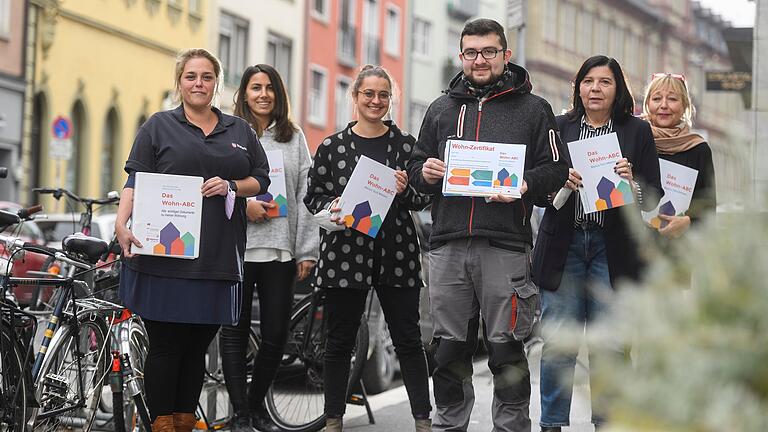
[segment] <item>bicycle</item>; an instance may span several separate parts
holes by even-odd
[[[323,374],[323,365],[325,348],[326,322],[324,318],[325,290],[320,288],[314,288],[312,292],[298,301],[292,308],[289,327],[289,336],[280,369],[266,396],[266,409],[273,421],[284,430],[295,432],[314,432],[322,429],[325,424]],[[365,404],[371,419],[372,417],[365,398],[364,388],[357,389],[359,384],[362,388],[361,377],[368,351],[369,338],[367,318],[369,311],[361,319],[352,356],[349,378],[346,384],[348,402],[355,404]]]
[[[124,423],[126,430],[133,431],[139,427],[139,416],[143,402],[143,366],[148,350],[148,337],[141,319],[126,309],[122,313],[120,318],[112,320],[112,349],[129,355],[129,366],[134,374],[134,384],[138,385],[140,395],[127,388],[126,380],[124,392],[133,396],[124,400],[123,407],[124,419],[114,419],[113,408],[108,399],[103,397],[99,414],[103,427],[118,421]],[[108,247],[98,260],[102,263],[91,276],[85,280],[90,288],[89,295],[116,304],[120,304],[116,289],[119,285],[120,272],[119,245],[113,235]],[[110,192],[106,198],[84,198],[62,188],[38,188],[32,190],[41,195],[50,193],[57,201],[66,196],[68,204],[74,202],[84,206],[77,229],[85,236],[91,234],[93,216],[99,206],[115,205],[119,203],[119,197],[116,192]],[[71,277],[75,269],[59,263],[51,256],[40,271],[44,273],[65,274]],[[40,289],[33,296],[33,305],[37,305],[37,309],[42,309],[46,306],[41,304]]]
[[[325,301],[325,290],[317,288],[293,304],[290,315],[288,340],[277,375],[265,398],[267,412],[273,421],[285,431],[298,432],[312,432],[321,430],[325,425],[323,379],[323,365],[325,345],[325,322],[323,310]],[[203,388],[198,409],[199,422],[196,429],[207,430],[219,430],[227,427],[233,413],[221,370],[221,360],[216,337],[209,347]],[[362,372],[368,349],[369,340],[367,314],[363,315],[351,361],[350,374],[347,386],[349,403],[366,405],[364,389],[356,387],[361,381]],[[260,343],[257,333],[251,327],[247,360],[248,381]]]
[[[23,363],[26,373],[20,378],[22,383],[17,389],[26,388],[34,389],[34,399],[38,403],[28,413],[22,413],[28,427],[35,430],[55,430],[62,425],[81,427],[88,431],[93,421],[108,363],[105,349],[108,345],[108,327],[103,313],[120,307],[97,299],[78,300],[76,287],[83,289],[84,282],[75,279],[19,278],[6,275],[3,279],[3,292],[9,292],[9,287],[24,284],[37,284],[54,287],[60,292],[41,344],[33,363],[27,361]],[[0,235],[0,241],[10,253],[10,259],[18,254],[30,251],[51,256],[83,271],[92,271],[91,262],[102,253],[107,244],[97,239],[84,237],[68,243],[63,252],[42,246],[26,243],[14,237]],[[3,323],[10,321],[7,316],[20,313],[18,306],[7,301],[4,308]],[[0,212],[0,224],[20,223],[19,216],[6,212]],[[23,341],[17,336],[11,347]],[[28,407],[33,404],[25,401],[24,406]],[[4,345],[2,352],[10,351]],[[6,336],[12,333],[6,330]]]

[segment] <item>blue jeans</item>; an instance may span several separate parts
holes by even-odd
[[[564,351],[561,347],[553,346],[552,340],[562,336],[563,330],[584,327],[604,314],[613,292],[611,286],[602,229],[598,227],[584,229],[575,229],[568,253],[561,283],[556,291],[542,290],[542,333],[544,344],[542,349],[540,391],[542,411],[540,425],[544,427],[568,426],[573,388],[573,380],[578,348]],[[593,409],[592,421],[596,424],[600,422]]]

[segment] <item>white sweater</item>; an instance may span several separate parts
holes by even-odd
[[[278,261],[282,257],[290,256],[298,262],[318,259],[319,231],[303,201],[307,186],[307,175],[311,164],[311,160],[303,131],[297,130],[290,141],[282,143],[274,141],[273,123],[264,132],[260,140],[265,151],[274,150],[282,150],[283,156],[288,208],[288,216],[275,218],[259,223],[249,222],[247,228],[246,261],[263,261],[255,257],[274,256]]]

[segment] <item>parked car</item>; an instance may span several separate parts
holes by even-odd
[[[1,234],[17,236],[25,241],[45,246],[46,242],[43,233],[35,221],[25,221],[20,226],[17,224],[12,225],[3,230]],[[13,260],[13,275],[20,277],[34,277],[28,273],[31,271],[39,271],[46,259],[46,256],[34,253],[26,252],[24,256]],[[34,291],[37,287],[30,285],[21,285],[13,288],[13,293],[21,306],[27,306],[31,301]],[[0,202],[0,210],[10,211],[16,213],[23,206],[10,202]],[[0,243],[0,256],[7,258],[8,256],[4,246]],[[43,299],[50,297],[50,289],[43,291]]]
[[[68,235],[81,232],[80,217],[82,216],[78,213],[61,213],[57,214],[49,214],[39,217],[36,221],[50,247],[60,248],[62,239]],[[91,236],[110,242],[112,240],[116,218],[116,213],[101,213],[93,216],[91,224]]]

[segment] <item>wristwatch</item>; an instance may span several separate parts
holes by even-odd
[[[237,184],[234,180],[228,180],[229,188],[231,190],[236,193],[238,189]]]

